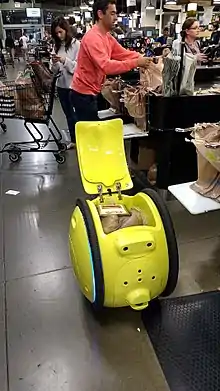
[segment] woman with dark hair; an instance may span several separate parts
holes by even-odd
[[[186,53],[190,53],[194,55],[196,55],[198,63],[206,60],[207,56],[204,54],[200,52],[200,47],[198,42],[199,30],[199,23],[197,19],[192,17],[188,17],[185,21],[182,26],[182,29],[181,34],[182,40],[185,44],[185,51]],[[176,39],[173,43],[172,50],[173,51],[175,55],[180,55],[181,51],[181,41]]]
[[[70,95],[70,86],[74,71],[76,67],[76,63],[79,49],[80,45],[79,41],[75,38],[73,38],[70,26],[67,20],[63,17],[58,17],[52,22],[51,31],[52,37],[54,41],[54,46],[52,54],[52,72],[60,72],[60,75],[57,81],[57,90],[59,99],[64,113],[66,117],[70,134],[71,139],[71,143],[66,147],[69,149],[75,147],[76,140],[75,139],[75,125],[76,121],[73,107],[72,106]]]

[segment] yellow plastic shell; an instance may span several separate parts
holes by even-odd
[[[124,150],[123,133],[123,123],[121,119],[113,119],[113,120],[94,122],[78,122],[76,125],[76,132],[77,152],[80,171],[83,186],[87,194],[98,194],[97,186],[102,185],[104,193],[110,188],[114,193],[116,190],[116,183],[120,182],[121,186],[121,190],[127,190],[133,187],[133,184],[128,170],[126,158]]]
[[[167,247],[166,238],[161,218],[155,205],[149,197],[143,193],[139,193],[134,196],[124,196],[120,202],[115,194],[110,199],[122,203],[129,209],[136,206],[142,210],[146,217],[148,225],[142,226],[134,226],[121,229],[106,235],[103,230],[99,215],[96,207],[99,202],[99,197],[92,201],[86,200],[94,223],[98,239],[101,255],[104,280],[104,287],[105,293],[104,306],[109,307],[117,307],[130,306],[134,309],[139,310],[145,308],[152,299],[159,296],[165,289],[168,277],[169,267],[168,251]],[[73,255],[72,259],[75,272],[81,289],[85,296],[93,303],[94,298],[94,278],[91,266],[91,253],[87,242],[87,234],[82,215],[78,206],[72,216],[70,234],[70,247]],[[104,203],[110,203],[109,196],[106,196]]]

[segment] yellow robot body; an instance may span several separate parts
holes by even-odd
[[[78,160],[82,181],[85,191],[89,194],[98,195],[92,200],[77,200],[76,207],[71,218],[69,237],[70,254],[75,274],[81,289],[86,298],[96,307],[120,307],[129,306],[134,309],[140,310],[148,306],[149,301],[165,293],[170,293],[175,287],[178,274],[178,253],[172,224],[165,206],[157,193],[149,188],[133,196],[124,195],[123,192],[133,186],[127,165],[124,149],[122,121],[117,119],[111,121],[87,123],[78,123],[76,131]],[[146,219],[146,225],[128,227],[106,234],[103,230],[98,205],[123,204],[129,212],[132,208],[137,208],[142,211]],[[176,270],[170,271],[171,265]]]

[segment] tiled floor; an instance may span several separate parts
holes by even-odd
[[[10,164],[7,155],[0,155],[0,181],[1,185],[0,212],[1,217],[0,232],[0,391],[113,391],[169,391],[166,382],[140,319],[140,314],[127,310],[106,310],[99,321],[94,317],[79,291],[73,276],[68,253],[68,226],[75,199],[83,194],[78,171],[75,152],[70,151],[65,166],[58,166],[52,154],[42,153],[26,153],[18,164]],[[172,201],[169,206],[175,226],[179,244],[181,267],[179,282],[175,295],[218,289],[220,277],[219,245],[220,211],[195,217],[184,210],[178,202]],[[1,145],[6,141],[25,137],[22,121],[8,121],[8,134],[0,134]],[[66,125],[57,105],[55,116],[61,129]],[[13,196],[4,194],[9,189],[21,191],[19,195]]]

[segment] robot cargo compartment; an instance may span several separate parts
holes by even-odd
[[[146,217],[144,213],[141,209],[133,206],[129,211],[124,205],[105,205],[104,206],[98,205],[97,207],[100,217],[104,233],[107,234],[123,228],[134,226],[147,225],[147,221]]]

